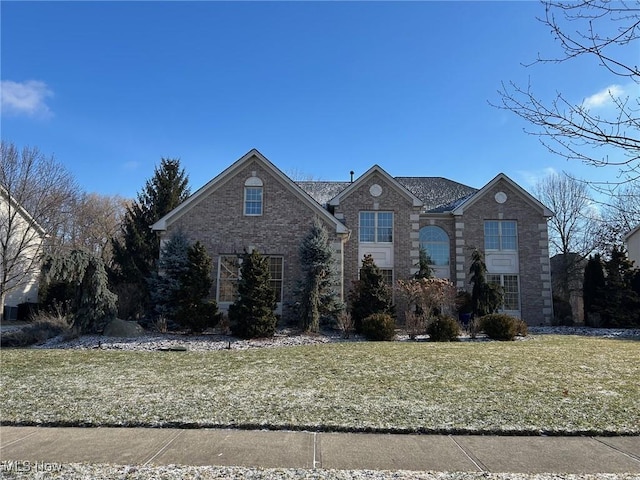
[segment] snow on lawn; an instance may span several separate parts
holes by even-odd
[[[199,336],[159,335],[129,340],[85,336],[67,343],[51,343],[32,349],[4,349],[1,353],[4,389],[0,390],[1,419],[4,424],[62,425],[194,426],[398,432],[549,434],[640,434],[640,386],[636,380],[640,365],[640,344],[626,330],[608,337],[589,336],[576,329],[563,331],[536,331],[524,341],[509,342],[473,341],[442,343],[404,341],[388,342],[341,341],[337,336],[280,335],[272,339],[247,341],[210,335]],[[188,351],[157,351],[177,347],[187,347]]]

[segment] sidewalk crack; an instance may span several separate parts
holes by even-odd
[[[447,435],[456,445],[463,453],[476,467],[480,472],[490,472],[487,468],[480,460],[476,458],[461,445],[452,435]]]
[[[322,468],[322,465],[320,453],[318,449],[319,449],[319,436],[317,432],[313,432],[313,469]]]
[[[610,448],[615,451],[624,455],[630,458],[635,461],[640,462],[640,457],[630,452],[628,452],[617,447],[599,438],[594,437],[590,437],[591,439],[596,441]]]
[[[4,448],[14,444],[22,441],[38,433],[38,431],[37,430],[28,434],[23,437],[21,437],[8,443],[2,443],[1,447],[0,448]]]
[[[166,450],[184,431],[185,430],[180,430],[177,434],[172,437],[163,447],[145,462],[141,466],[146,466]]]

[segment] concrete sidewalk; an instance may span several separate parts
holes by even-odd
[[[0,431],[0,458],[3,462],[18,461],[53,463],[104,463],[124,465],[162,465],[175,464],[199,466],[208,465],[277,468],[298,468],[398,470],[533,473],[640,473],[640,437],[545,437],[418,435],[328,433],[280,431],[258,431],[217,429],[94,428],[2,427]]]

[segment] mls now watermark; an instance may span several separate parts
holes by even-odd
[[[47,472],[58,472],[62,470],[62,465],[59,463],[54,463],[34,461],[15,461],[0,461],[0,475],[2,472],[11,473],[15,473],[20,472],[24,473]]]

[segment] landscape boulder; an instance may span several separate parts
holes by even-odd
[[[103,333],[104,336],[115,337],[136,337],[141,335],[144,333],[144,329],[135,321],[127,321],[120,319],[114,319],[105,326]]]

